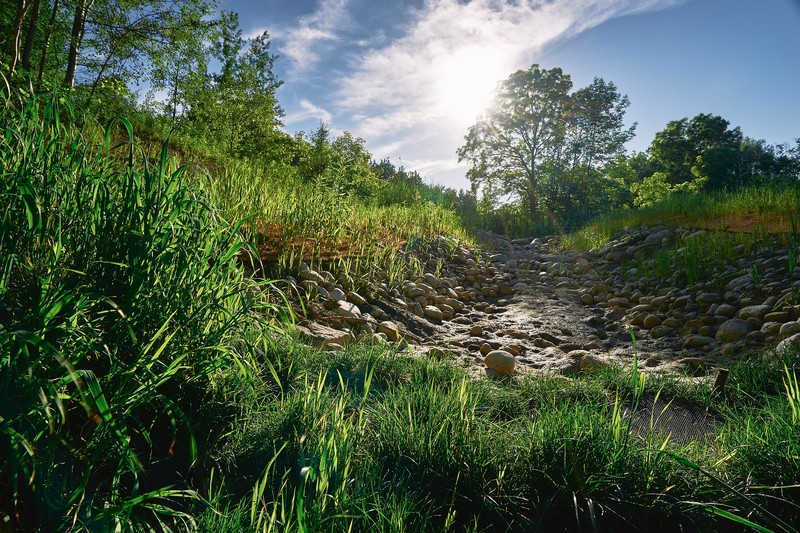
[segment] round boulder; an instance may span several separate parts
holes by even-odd
[[[502,350],[494,350],[487,353],[483,360],[486,367],[501,375],[513,375],[515,368],[515,357],[511,354]]]
[[[735,318],[726,321],[719,326],[716,335],[716,340],[721,343],[737,342],[744,339],[747,335],[749,333],[755,329],[748,321],[740,318]]]

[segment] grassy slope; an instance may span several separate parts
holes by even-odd
[[[615,370],[571,380],[553,378],[509,383],[475,382],[445,363],[414,360],[380,345],[359,345],[333,357],[284,339],[269,320],[273,310],[258,308],[235,255],[247,248],[229,221],[256,212],[243,229],[286,261],[316,232],[328,232],[324,247],[309,251],[319,257],[331,246],[362,251],[374,262],[380,258],[367,245],[380,239],[389,244],[440,231],[463,235],[450,215],[428,208],[377,208],[299,183],[273,169],[231,165],[227,177],[211,181],[176,170],[166,158],[148,167],[136,159],[125,165],[126,149],[97,148],[57,121],[52,101],[20,114],[4,109],[0,156],[3,163],[0,302],[0,447],[0,518],[16,523],[19,530],[106,529],[117,523],[144,528],[164,522],[203,531],[334,530],[598,530],[719,529],[747,519],[777,530],[798,519],[796,482],[800,478],[798,400],[796,389],[782,385],[783,366],[753,360],[731,368],[732,397],[712,400],[706,388],[683,388],[676,382],[643,383],[638,373]],[[725,423],[712,447],[686,444],[648,434],[630,436],[620,408],[661,389],[714,409]]]

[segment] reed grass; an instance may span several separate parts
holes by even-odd
[[[167,157],[166,145],[155,163],[140,158],[128,120],[110,122],[102,139],[90,138],[73,126],[74,111],[60,95],[19,100],[8,94],[0,103],[0,214],[0,449],[0,517],[21,530],[89,530],[145,528],[186,518],[186,505],[197,495],[183,480],[207,448],[212,410],[203,405],[224,375],[235,374],[244,380],[254,380],[253,346],[246,340],[266,327],[269,309],[258,310],[249,293],[254,283],[244,277],[235,257],[247,248],[236,227],[226,221],[209,201],[208,183],[188,176]],[[110,145],[116,127],[130,137],[119,146]]]

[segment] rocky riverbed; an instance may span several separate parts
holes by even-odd
[[[794,272],[790,248],[776,244],[756,250],[737,250],[737,259],[716,264],[713,278],[689,284],[679,268],[667,280],[641,275],[635,265],[645,265],[651,252],[692,239],[705,239],[704,232],[686,228],[640,227],[623,231],[601,249],[581,253],[563,252],[556,237],[512,240],[482,233],[493,252],[480,252],[458,247],[443,238],[421,253],[425,274],[391,288],[384,280],[365,282],[356,287],[341,273],[313,269],[303,264],[297,275],[286,280],[296,295],[302,295],[306,315],[296,329],[311,344],[332,351],[363,337],[389,344],[401,343],[422,356],[452,359],[476,373],[494,375],[552,372],[567,375],[590,371],[613,362],[630,365],[636,353],[646,371],[705,374],[746,352],[761,352],[769,357],[800,341],[800,273]]]

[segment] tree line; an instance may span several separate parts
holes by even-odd
[[[498,86],[493,106],[471,127],[456,155],[467,164],[471,190],[459,191],[425,183],[419,174],[395,166],[388,160],[374,161],[363,140],[347,132],[334,137],[326,123],[309,133],[286,134],[283,130],[283,112],[276,94],[282,83],[274,73],[275,60],[268,31],[250,39],[243,37],[237,13],[222,10],[219,0],[19,0],[0,5],[0,71],[22,90],[67,92],[90,115],[105,119],[118,115],[136,116],[138,123],[234,158],[259,160],[278,165],[281,173],[334,188],[343,193],[383,204],[431,201],[456,211],[468,225],[504,232],[529,234],[576,228],[600,214],[614,210],[651,205],[680,192],[728,189],[775,180],[797,180],[800,175],[800,139],[792,145],[774,145],[747,137],[724,118],[708,113],[669,122],[644,152],[629,154],[624,145],[634,137],[636,125],[625,125],[625,113],[631,101],[612,83],[596,77],[587,87],[574,89],[571,77],[559,68],[546,69],[536,65],[512,74]],[[149,92],[144,99],[136,93],[145,87]]]
[[[626,128],[623,118],[630,101],[611,83],[597,77],[586,87],[573,91],[571,78],[559,68],[546,69],[534,64],[528,69],[515,72],[499,85],[493,106],[470,128],[458,153],[459,160],[469,164],[467,176],[471,182],[473,199],[461,207],[463,211],[474,210],[473,216],[495,230],[535,231],[539,229],[576,228],[602,213],[614,210],[652,205],[682,191],[712,191],[760,184],[766,181],[795,181],[800,178],[800,138],[793,145],[769,145],[764,141],[745,137],[739,127],[731,128],[729,121],[710,113],[672,121],[657,133],[646,152],[627,154],[624,144],[634,137],[636,124]]]

